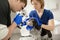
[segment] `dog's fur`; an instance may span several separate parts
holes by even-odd
[[[41,32],[41,36],[45,36],[47,34],[49,38],[52,38],[52,33],[48,30],[42,28],[38,26],[37,20],[36,22],[33,18],[32,20],[31,18],[34,28],[37,29],[39,32],[41,28],[42,29]],[[44,34],[44,32],[45,32],[45,33]]]

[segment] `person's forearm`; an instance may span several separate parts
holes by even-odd
[[[17,26],[15,22],[13,23],[12,24],[12,25],[8,27],[8,29],[9,31],[7,35],[3,40],[7,40],[11,37],[12,33],[16,27]]]
[[[43,23],[41,27],[43,28],[51,31],[54,30],[54,26],[49,25],[45,25]]]

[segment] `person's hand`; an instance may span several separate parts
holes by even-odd
[[[33,26],[27,25],[26,29],[30,31],[31,30],[33,29]]]
[[[32,18],[27,18],[29,19],[25,19],[27,20],[25,21],[27,26],[26,29],[28,30],[32,30],[34,26],[33,25],[33,20],[30,19]]]
[[[17,25],[21,25],[20,24],[22,21],[22,17],[19,13],[14,19],[14,21]]]
[[[33,27],[33,22],[31,20],[27,22],[27,26],[26,29],[28,30],[32,30],[34,26]]]

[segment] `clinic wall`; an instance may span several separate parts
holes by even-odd
[[[56,9],[50,11],[52,11],[54,15],[54,17],[56,20],[60,20],[60,0],[57,0],[57,2]]]

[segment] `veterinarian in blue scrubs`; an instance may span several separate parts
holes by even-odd
[[[44,9],[44,0],[31,0],[32,5],[34,6],[35,10],[32,10],[29,15],[30,17],[34,17],[37,18],[40,24],[38,28],[38,26],[37,25],[38,29],[38,31],[40,26],[42,29],[41,36],[43,36],[47,34],[48,34],[48,37],[51,38],[52,36],[51,32],[50,31],[54,30],[54,17],[51,11],[46,9]]]

